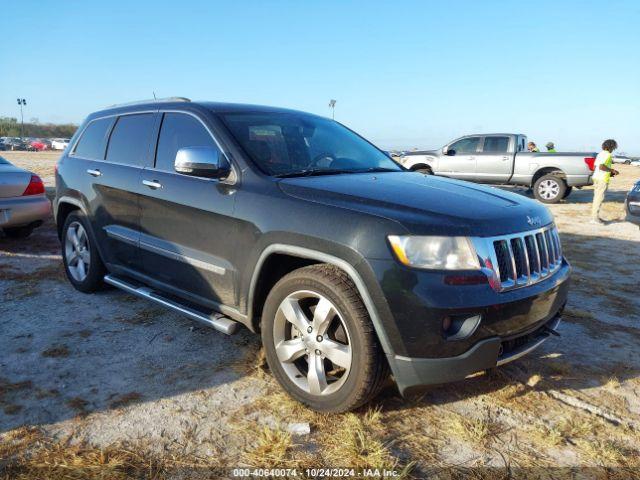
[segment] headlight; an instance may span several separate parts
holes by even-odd
[[[429,269],[454,270],[477,270],[481,268],[474,248],[470,240],[466,237],[428,236],[389,236],[388,238],[393,251],[399,261],[405,265],[418,268]]]

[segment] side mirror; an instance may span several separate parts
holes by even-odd
[[[445,149],[444,152],[445,155],[450,156],[454,156],[456,153],[457,152],[453,149]]]
[[[209,178],[223,178],[229,175],[230,168],[226,160],[215,147],[199,146],[197,147],[186,147],[179,149],[176,155],[174,166],[176,172],[187,175]]]

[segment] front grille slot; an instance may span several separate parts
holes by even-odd
[[[525,242],[526,248],[529,264],[530,272],[532,276],[541,274],[540,258],[535,238],[533,235],[527,235],[525,238]]]
[[[519,279],[524,278],[525,280],[529,277],[528,264],[522,238],[519,237],[511,239],[511,248],[516,268],[516,278]]]
[[[498,270],[501,282],[502,283],[506,282],[513,279],[514,275],[509,249],[506,241],[504,240],[494,241],[494,246],[496,254]]]
[[[560,240],[556,227],[552,226],[536,231],[527,232],[520,234],[488,239],[492,248],[491,255],[491,263],[500,281],[500,290],[504,291],[538,282],[560,268],[562,261],[562,253]]]
[[[540,251],[541,267],[543,273],[547,272],[549,268],[549,257],[544,236],[541,232],[536,234],[537,246],[539,253]]]

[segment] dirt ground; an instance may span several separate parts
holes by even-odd
[[[624,221],[623,203],[627,190],[640,176],[640,167],[620,166],[622,174],[613,180],[602,213],[608,224],[596,227],[587,223],[592,189],[577,191],[560,204],[551,206],[560,230],[565,253],[574,268],[573,285],[559,339],[552,338],[532,355],[489,374],[480,374],[465,381],[429,389],[422,398],[402,399],[391,383],[374,403],[352,414],[330,416],[313,413],[286,397],[264,367],[258,338],[245,330],[231,337],[196,325],[187,319],[114,289],[91,295],[77,293],[65,279],[53,223],[48,222],[25,241],[0,240],[0,478],[217,478],[231,475],[227,468],[244,466],[297,468],[300,475],[304,467],[388,467],[409,478],[510,478],[640,478],[640,302],[639,287],[640,229]],[[53,187],[53,166],[58,155],[1,152],[6,158],[41,175],[48,187]],[[290,432],[300,423],[310,424],[310,433],[301,435]]]

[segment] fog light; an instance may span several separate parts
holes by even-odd
[[[481,321],[482,317],[480,314],[474,315],[464,314],[466,315],[458,315],[448,316],[443,319],[443,331],[444,337],[448,340],[462,340],[468,338],[475,332]]]

